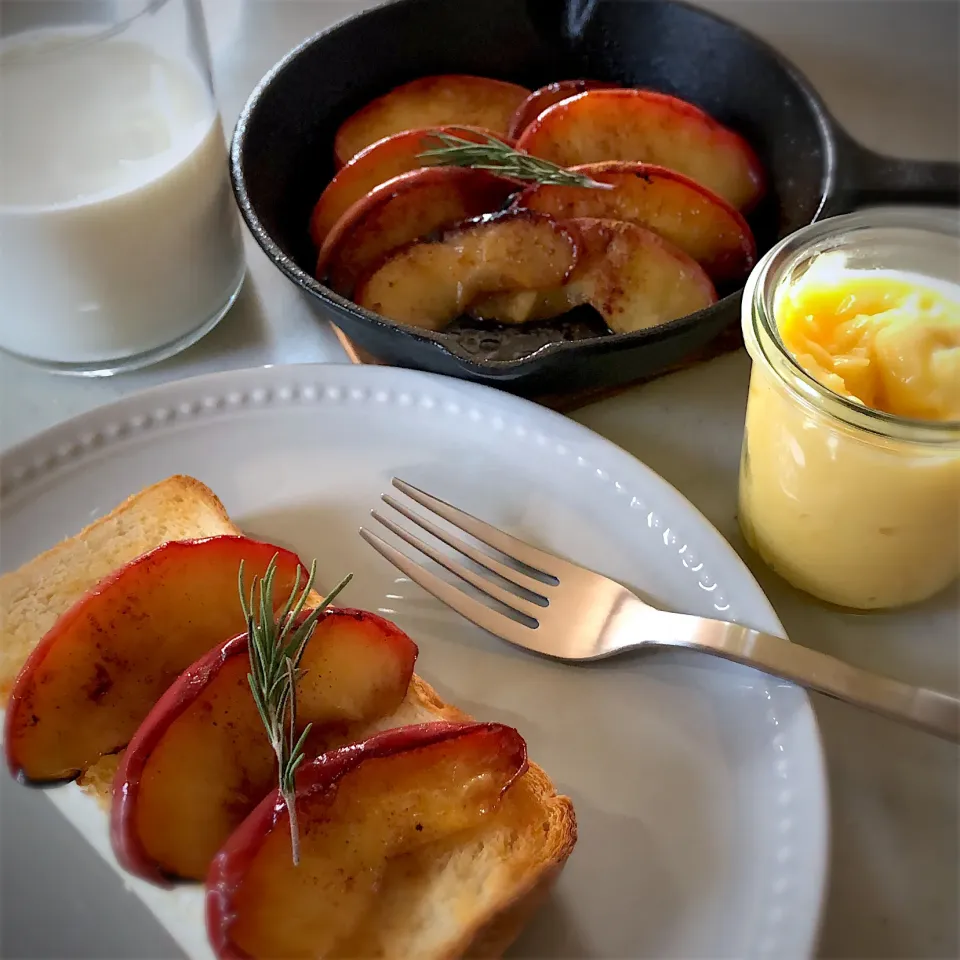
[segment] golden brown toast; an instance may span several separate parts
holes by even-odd
[[[0,694],[7,695],[28,654],[59,617],[106,575],[166,541],[239,533],[219,499],[204,484],[187,476],[173,476],[132,496],[107,515],[15,570],[0,577]]]
[[[571,800],[558,794],[545,772],[531,762],[528,772],[509,789],[495,815],[486,819],[482,828],[441,847],[433,845],[391,862],[373,917],[369,917],[356,950],[365,957],[425,958],[498,957],[515,938],[552,885],[576,842],[576,822]],[[56,619],[100,580],[124,564],[167,541],[239,533],[219,499],[202,483],[187,476],[173,476],[132,496],[112,512],[16,570],[0,577],[0,692],[6,695],[27,656]],[[454,706],[445,703],[423,679],[414,676],[403,704],[394,714],[375,725],[380,729],[427,721],[471,719]],[[108,808],[119,755],[101,759],[80,781],[81,787]]]

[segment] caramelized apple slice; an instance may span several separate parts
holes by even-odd
[[[716,301],[716,292],[707,275],[690,257],[656,234],[642,227],[621,221],[583,218],[563,222],[580,237],[581,255],[568,283],[553,289],[478,299],[469,310],[473,316],[503,323],[518,323],[552,318],[582,304],[589,304],[599,312],[614,333],[627,333],[658,325],[703,309]]]
[[[248,686],[249,655],[246,632],[217,647],[184,671],[157,703],[130,742],[116,776],[111,813],[112,843],[119,862],[131,873],[161,884],[169,878],[203,880],[216,851],[277,782],[276,762]],[[306,746],[307,756],[316,756],[331,747],[354,740],[359,729],[394,712],[404,699],[417,656],[417,646],[397,627],[375,614],[349,609],[328,610],[319,621],[305,649],[297,689],[297,715],[300,728],[313,724]]]
[[[355,203],[380,184],[408,172],[433,165],[434,161],[419,156],[423,151],[442,145],[434,138],[437,133],[449,134],[475,143],[486,143],[490,138],[507,142],[508,138],[497,136],[491,131],[474,127],[444,126],[403,131],[385,138],[364,149],[349,161],[328,184],[316,204],[311,217],[310,230],[312,241],[319,248],[340,217]]]
[[[504,81],[468,75],[439,75],[420,78],[395,88],[386,94],[368,103],[340,126],[334,138],[335,163],[340,167],[370,144],[398,132],[419,128],[454,124],[479,127],[491,130],[498,135],[505,135],[511,119],[518,106],[530,93],[529,89]]]
[[[373,268],[392,252],[410,243],[465,220],[500,209],[518,188],[514,182],[480,170],[454,167],[433,167],[413,171],[391,179],[377,187],[348,209],[329,232],[320,250],[316,271],[317,278],[345,296],[351,296],[358,279]]]
[[[502,795],[527,768],[525,742],[514,729],[497,724],[437,723],[393,729],[323,756],[300,769],[296,802],[301,845],[299,866],[292,864],[289,818],[277,790],[270,794],[233,834],[214,860],[207,880],[207,930],[217,956],[258,958],[350,956],[350,939],[361,935],[364,918],[387,891],[382,885],[391,860],[476,827],[497,810]]]
[[[613,161],[574,168],[600,182],[610,184],[614,189],[605,190],[553,185],[538,185],[525,189],[514,202],[514,207],[535,210],[561,220],[572,218],[595,218],[627,221],[651,229],[697,260],[714,282],[743,280],[756,260],[756,248],[752,233],[743,216],[725,201],[689,178],[672,170],[645,164]]]
[[[241,632],[245,625],[237,589],[239,564],[244,560],[247,582],[264,573],[272,556],[277,555],[275,598],[283,604],[293,587],[297,572],[305,580],[305,573],[294,553],[240,536],[219,536],[201,541],[172,541],[134,560],[103,581],[59,618],[28,658],[14,684],[6,718],[5,749],[10,772],[23,781],[38,784],[74,779],[102,756],[123,748],[154,704],[181,671],[225,637]]]
[[[742,211],[753,207],[763,192],[764,178],[758,158],[744,139],[686,101],[652,91],[631,89],[627,90],[591,90],[551,106],[526,128],[516,143],[516,148],[565,166],[615,160],[643,162],[667,167],[689,176]]]
[[[440,330],[465,311],[476,298],[488,293],[535,288],[547,288],[562,284],[576,263],[577,251],[575,237],[549,217],[527,211],[485,217],[452,230],[436,243],[416,243],[398,252],[357,286],[355,299],[359,305],[397,322],[432,330]]]
[[[618,84],[592,80],[577,79],[559,81],[539,88],[531,93],[520,105],[512,118],[507,131],[508,136],[515,139],[544,111],[551,106],[563,100],[591,89],[619,88]]]

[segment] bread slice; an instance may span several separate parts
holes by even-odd
[[[498,957],[509,946],[550,889],[573,848],[578,834],[572,802],[558,793],[544,771],[531,762],[528,772],[509,789],[496,813],[485,820],[482,827],[447,844],[433,845],[391,862],[374,915],[368,919],[352,951],[359,957],[410,958]],[[201,482],[187,476],[173,476],[137,493],[107,515],[16,570],[0,577],[0,692],[6,695],[26,657],[56,619],[102,578],[124,564],[169,540],[241,533],[215,494]],[[447,704],[419,676],[414,676],[403,704],[393,715],[379,722],[374,729],[386,729],[411,723],[471,719],[454,706]],[[97,800],[106,815],[119,756],[105,757],[80,780],[81,788]]]
[[[61,615],[106,575],[166,541],[240,534],[220,500],[203,483],[186,476],[172,476],[132,496],[107,515],[13,571],[0,577],[0,692],[5,698],[30,651]]]

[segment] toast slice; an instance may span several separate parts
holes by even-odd
[[[370,956],[405,958],[497,957],[510,945],[549,890],[576,843],[577,831],[572,802],[558,793],[544,771],[531,762],[528,772],[509,789],[496,814],[454,847],[430,848],[391,863],[364,946]],[[241,533],[215,494],[197,479],[175,475],[137,493],[107,515],[11,573],[0,576],[0,692],[6,697],[26,657],[56,619],[101,579],[126,563],[169,540]],[[429,721],[471,719],[453,705],[446,704],[422,678],[414,676],[401,707],[370,731]],[[79,787],[97,800],[106,815],[119,756],[105,757],[80,779]]]
[[[107,515],[12,572],[0,576],[0,693],[5,699],[30,651],[60,616],[106,575],[166,541],[240,534],[220,500],[202,483],[187,476],[173,476],[133,495]]]

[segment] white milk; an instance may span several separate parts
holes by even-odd
[[[188,65],[172,62],[138,42],[119,39],[69,46],[83,34],[44,30],[23,35],[0,52],[0,347],[39,361],[90,365],[161,348],[205,328],[222,312],[242,280],[244,266],[239,224],[228,181],[226,151],[219,116],[206,84]]]

